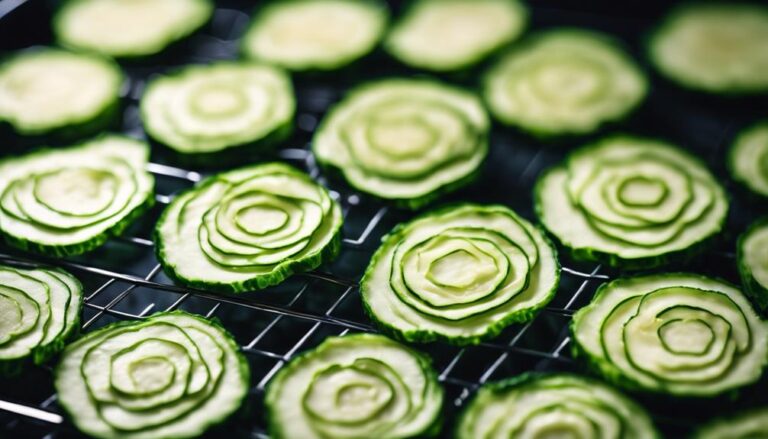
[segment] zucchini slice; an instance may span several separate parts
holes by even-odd
[[[98,132],[111,122],[118,109],[120,91],[124,78],[117,64],[109,60],[86,54],[77,54],[54,48],[40,48],[18,52],[0,64],[0,122],[7,122],[20,135],[57,135],[68,139]]]
[[[662,74],[685,87],[716,94],[747,94],[768,92],[768,75],[764,74],[768,66],[768,48],[765,43],[768,39],[768,8],[764,5],[733,2],[701,2],[677,7],[651,36],[648,49],[650,60]]]
[[[381,246],[373,256],[360,284],[364,308],[376,323],[404,340],[425,342],[439,340],[459,345],[475,344],[497,335],[509,324],[530,321],[553,297],[559,283],[559,265],[554,248],[541,231],[504,206],[464,204],[436,210],[397,227],[385,237]]]
[[[209,0],[67,0],[56,13],[53,19],[53,29],[57,40],[61,45],[77,50],[90,51],[117,58],[137,58],[156,54],[162,51],[169,45],[188,36],[207,23],[213,13],[213,2]]]
[[[557,29],[540,34],[502,57],[485,75],[483,87],[484,97],[494,116],[504,124],[515,126],[535,136],[544,137],[587,134],[596,131],[602,124],[621,120],[642,102],[647,93],[648,85],[645,75],[619,45],[607,35],[582,29]]]
[[[380,335],[370,334],[356,334],[340,337],[329,337],[316,348],[295,358],[278,372],[267,387],[265,399],[271,436],[277,438],[394,438],[431,437],[437,434],[442,424],[441,413],[443,402],[443,390],[438,382],[429,357]]]
[[[0,265],[0,375],[11,376],[19,373],[27,360],[31,360],[34,364],[40,365],[62,350],[67,340],[77,333],[79,326],[83,292],[81,283],[72,275],[61,270],[42,268],[29,270]]]
[[[735,439],[754,439],[768,437],[768,407],[759,407],[734,416],[716,419],[697,429],[693,435],[693,439],[720,439],[724,438]]]
[[[79,430],[91,436],[101,438],[189,438],[199,436],[212,426],[224,421],[241,406],[250,385],[249,366],[233,337],[219,325],[201,317],[179,311],[158,313],[140,321],[119,322],[90,333],[65,348],[56,370],[54,380],[59,402]]]
[[[458,439],[513,438],[603,438],[654,439],[660,437],[648,415],[643,408],[622,394],[600,382],[582,377],[565,373],[549,374],[528,373],[517,377],[483,386],[461,415],[455,436]]]
[[[575,258],[602,262],[611,266],[632,269],[658,266],[675,257],[692,255],[707,240],[722,231],[728,208],[728,200],[724,191],[702,162],[672,145],[656,140],[627,136],[612,136],[577,150],[570,154],[564,163],[548,170],[540,177],[535,187],[536,210],[542,223],[563,245],[571,250]]]
[[[571,326],[575,356],[585,358],[590,366],[609,380],[626,388],[686,397],[712,397],[757,382],[768,361],[768,323],[760,319],[742,292],[726,282],[694,274],[670,273],[619,279],[602,285],[589,305],[575,313]]]
[[[387,37],[385,47],[390,54],[403,63],[412,67],[442,72],[466,69],[478,63],[505,45],[517,39],[526,26],[528,15],[526,8],[517,0],[417,0],[411,4],[409,8]]]
[[[372,52],[380,40],[388,22],[388,11],[385,5],[377,0],[292,0],[269,3],[260,10],[242,40],[242,51],[246,58],[256,59],[294,71],[328,71],[342,68]]]
[[[184,67],[174,73],[151,80],[140,102],[141,116],[147,132],[152,138],[181,154],[190,156],[216,153],[229,148],[246,145],[258,151],[283,140],[291,134],[295,109],[295,100],[290,79],[283,71],[271,66],[252,63],[238,63],[225,61],[209,65],[197,65]]]
[[[341,209],[324,188],[293,167],[280,163],[266,163],[242,168],[212,176],[177,197],[163,213],[156,226],[157,255],[167,273],[181,283],[195,287],[238,293],[278,284],[293,273],[314,269],[324,262],[336,256],[340,247]]]
[[[352,186],[362,191],[394,202],[403,207],[417,209],[446,192],[468,183],[476,174],[488,151],[489,120],[480,102],[474,95],[454,87],[428,80],[390,79],[359,86],[329,112],[314,137],[312,148],[318,163],[340,170]]]
[[[763,313],[768,313],[768,217],[756,222],[748,228],[746,232],[739,237],[737,254],[739,271],[745,292],[750,298],[757,309]]]
[[[98,248],[111,236],[119,235],[136,218],[153,204],[154,177],[145,170],[150,150],[144,142],[118,135],[106,135],[72,147],[60,149],[45,149],[23,156],[0,161],[0,231],[8,244],[22,249],[55,256],[77,255]]]
[[[728,166],[731,174],[734,179],[747,187],[756,194],[768,197],[768,121],[762,121],[748,128],[739,134],[730,150],[728,161]]]

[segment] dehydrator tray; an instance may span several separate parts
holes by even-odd
[[[296,275],[277,287],[233,297],[176,286],[164,274],[153,252],[152,229],[159,215],[175,193],[198,182],[206,173],[179,167],[156,148],[149,169],[157,179],[157,204],[121,237],[110,240],[103,248],[84,256],[64,259],[45,258],[0,247],[0,262],[25,266],[43,264],[66,267],[82,281],[86,290],[83,325],[86,332],[118,320],[138,319],[157,311],[180,309],[219,319],[236,338],[251,365],[252,379],[248,400],[243,412],[225,427],[227,436],[257,438],[268,437],[262,404],[265,385],[280,367],[300,352],[312,348],[329,335],[377,331],[362,311],[357,282],[382,236],[396,224],[415,215],[359,193],[319,170],[308,148],[312,132],[327,109],[353,84],[383,76],[416,74],[378,54],[341,74],[295,77],[298,106],[295,135],[276,153],[276,158],[304,169],[333,192],[344,208],[343,251],[335,261],[307,274]],[[446,422],[442,437],[449,437],[456,415],[480,384],[530,371],[585,371],[571,359],[568,325],[573,312],[589,301],[598,285],[619,273],[596,264],[573,261],[561,251],[562,281],[555,299],[533,322],[511,326],[496,338],[476,346],[458,348],[440,342],[417,346],[431,356],[446,391]],[[685,264],[662,267],[666,271],[687,270],[738,281],[734,252],[736,235],[765,209],[728,179],[724,163],[725,151],[736,132],[768,107],[765,100],[722,100],[682,91],[651,73],[653,87],[649,98],[631,119],[617,128],[622,131],[669,139],[704,158],[732,195],[732,207],[727,229],[708,252]],[[516,132],[496,126],[493,130],[491,152],[478,182],[440,201],[467,201],[505,204],[533,221],[531,190],[538,173],[561,159],[569,148],[590,140],[581,138],[545,145]],[[220,1],[211,24],[167,54],[145,62],[125,65],[130,82],[124,90],[123,133],[143,137],[137,105],[148,76],[184,63],[200,63],[237,57],[237,40],[248,23],[249,1]],[[80,436],[63,416],[52,387],[51,368],[30,368],[17,378],[0,381],[0,438],[67,438]],[[623,10],[610,2],[572,6],[570,2],[543,1],[533,4],[531,31],[546,27],[569,25],[591,27],[621,37],[648,72],[641,48],[643,36],[667,5],[667,1],[639,10]],[[51,44],[49,21],[54,3],[41,0],[0,0],[0,53],[33,45]],[[652,414],[658,425],[670,438],[684,435],[699,421],[768,401],[762,382],[728,405],[710,406],[639,396],[639,400]],[[475,73],[446,79],[470,86],[478,79]],[[2,150],[14,149],[20,145],[3,145]]]

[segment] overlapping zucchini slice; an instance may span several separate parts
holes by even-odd
[[[268,3],[260,9],[242,40],[242,50],[245,56],[296,71],[327,71],[343,68],[373,51],[384,33],[388,20],[388,11],[385,5],[377,0],[291,0]]]
[[[248,364],[232,336],[219,325],[198,316],[177,311],[155,314],[144,320],[115,323],[88,334],[66,348],[55,371],[55,384],[59,402],[79,430],[91,436],[101,438],[157,438],[162,437],[189,438],[199,436],[212,426],[222,422],[239,408],[250,387]]]
[[[660,437],[649,417],[642,407],[613,389],[597,381],[569,374],[526,374],[518,377],[495,383],[483,385],[460,417],[455,437],[459,439],[521,438],[599,438],[654,439]]]
[[[111,236],[120,234],[132,221],[153,204],[154,177],[145,170],[149,155],[149,148],[145,143],[126,137],[115,135],[106,135],[72,147],[59,149],[45,149],[23,156],[0,161],[0,231],[8,244],[22,249],[57,256],[81,254],[100,246]]]
[[[373,257],[360,285],[364,307],[377,324],[408,341],[431,341],[439,339],[458,345],[474,344],[496,335],[506,326],[512,323],[529,321],[553,298],[559,282],[559,266],[554,248],[541,231],[505,207],[465,204],[436,210],[395,228],[385,239]]]
[[[270,434],[276,438],[395,438],[428,437],[436,435],[442,423],[443,392],[428,357],[380,335],[368,334],[357,334],[341,337],[329,337],[316,348],[297,357],[280,370],[268,385],[265,400],[268,416]]]
[[[768,7],[757,3],[727,2],[699,2],[677,7],[653,34],[649,41],[649,58],[661,73],[685,87],[718,94],[747,94],[768,92],[768,75],[764,74],[768,66],[768,48],[765,43],[768,39]]]
[[[414,79],[389,79],[366,84],[355,89],[345,99],[330,110],[314,137],[313,152],[320,163],[342,171],[350,185],[364,192],[392,201],[401,206],[415,209],[433,200],[443,193],[465,184],[475,175],[487,154],[489,121],[480,101],[470,93],[438,82]]]
[[[197,287],[237,293],[262,288],[280,283],[294,272],[311,270],[337,254],[340,246],[341,209],[325,189],[314,182],[304,173],[282,163],[269,163],[246,167],[212,176],[177,197],[163,213],[156,227],[157,249],[158,257],[167,273],[181,283]]]
[[[641,103],[647,92],[647,80],[641,70],[616,42],[606,35],[582,29],[558,29],[539,34],[522,46],[511,51],[500,59],[485,75],[483,88],[484,97],[495,117],[505,124],[515,126],[535,136],[545,137],[588,134],[596,130],[603,124],[620,120]]]
[[[718,418],[698,428],[693,435],[693,439],[720,439],[724,438],[735,439],[754,439],[768,437],[768,407],[759,407],[731,417]]]
[[[66,138],[73,138],[95,133],[111,123],[118,108],[120,91],[124,78],[118,66],[113,61],[86,54],[79,54],[51,48],[37,48],[19,52],[7,58],[0,66],[0,121],[10,124],[14,131],[22,135],[50,135]]]
[[[591,303],[574,314],[571,327],[575,356],[583,358],[608,380],[628,388],[687,397],[712,397],[753,383],[759,379],[768,360],[768,323],[759,318],[743,293],[733,286],[722,281],[698,275],[681,273],[649,275],[615,280],[601,286]]]
[[[705,166],[699,160],[669,144],[656,140],[626,136],[613,136],[574,151],[563,164],[550,169],[540,176],[535,188],[536,209],[541,222],[565,246],[569,248],[577,259],[593,260],[629,269],[658,266],[673,257],[693,255],[701,244],[722,230],[728,208],[728,202],[725,192]]]
[[[81,284],[74,276],[62,270],[45,268],[31,269],[23,269],[2,265],[0,269],[0,374],[8,376],[20,372],[25,362],[30,359],[34,364],[42,364],[63,349],[64,345],[79,329],[83,293]]]
[[[518,38],[526,26],[528,15],[526,8],[517,0],[418,0],[411,3],[404,15],[392,30],[386,39],[385,48],[393,56],[405,64],[413,67],[435,71],[455,71],[469,68],[481,61],[494,52]]]
[[[295,102],[292,86],[289,77],[281,70],[271,66],[251,63],[219,62],[211,65],[196,65],[184,67],[177,72],[159,77],[150,82],[141,101],[141,115],[147,132],[152,138],[191,159],[197,157],[209,164],[219,163],[214,154],[236,147],[247,146],[254,150],[261,150],[285,139],[292,131]]]
[[[53,18],[53,29],[59,44],[77,50],[90,51],[117,58],[134,58],[157,54],[171,44],[191,34],[208,22],[213,13],[213,2],[209,0],[66,0]]]
[[[763,219],[754,223],[744,234],[739,237],[737,254],[739,270],[745,293],[749,296],[756,308],[763,313],[768,313],[768,219]]]
[[[731,147],[727,163],[732,177],[755,193],[763,196],[768,197],[768,121],[762,121],[744,130],[736,139]]]

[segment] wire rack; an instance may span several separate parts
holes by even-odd
[[[383,57],[368,71],[355,71],[342,78],[299,78],[296,82],[298,101],[297,132],[275,158],[299,166],[327,187],[343,207],[345,219],[342,251],[337,260],[312,272],[296,275],[277,287],[241,295],[223,295],[177,286],[166,277],[155,257],[151,232],[157,217],[177,192],[198,182],[205,173],[173,167],[160,151],[149,166],[157,181],[156,206],[120,237],[110,240],[104,247],[86,256],[63,259],[52,259],[20,253],[0,246],[0,262],[22,266],[48,264],[66,268],[82,280],[86,290],[82,329],[86,332],[118,320],[140,319],[154,312],[180,309],[219,319],[238,341],[252,368],[252,381],[248,401],[241,415],[227,426],[227,434],[239,437],[267,438],[262,407],[263,390],[272,376],[298,353],[318,345],[326,336],[376,331],[362,311],[357,283],[382,235],[413,214],[387,206],[322,175],[307,147],[312,133],[323,113],[355,79],[401,73]],[[528,371],[579,371],[570,354],[570,340],[567,328],[572,312],[588,302],[597,286],[617,274],[598,265],[577,262],[561,256],[563,267],[560,289],[554,301],[529,324],[510,326],[497,338],[476,346],[460,348],[438,343],[417,346],[431,355],[440,380],[446,388],[447,433],[456,413],[481,384]],[[631,131],[667,137],[687,146],[708,160],[718,174],[725,176],[721,158],[734,131],[744,123],[753,104],[733,103],[715,108],[710,101],[693,99],[662,85],[655,88],[645,108],[628,124]],[[520,134],[502,129],[494,129],[490,156],[479,182],[447,198],[504,203],[532,220],[530,189],[541,169],[558,161],[565,154],[562,146],[544,148]],[[0,383],[0,438],[46,438],[79,437],[68,423],[57,405],[49,367],[27,369],[20,378]],[[217,9],[211,25],[179,49],[182,62],[207,62],[236,56],[236,40],[249,20],[243,9],[226,5]],[[733,267],[733,237],[762,207],[737,200],[728,230],[711,253],[673,269],[691,270],[737,280]],[[629,18],[619,19],[545,7],[534,10],[534,27],[560,24],[583,25],[628,35],[629,46],[645,22]],[[172,54],[168,65],[129,66],[122,131],[142,138],[143,134],[136,105],[148,77],[180,62]],[[672,404],[647,404],[661,427],[671,436],[677,436],[705,415]],[[48,17],[44,4],[10,0],[0,0],[0,28],[31,15],[38,24]],[[45,35],[31,41],[46,44]],[[748,396],[743,404],[753,404],[755,398]]]

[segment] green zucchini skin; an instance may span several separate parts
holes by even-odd
[[[742,130],[734,140],[729,150],[726,162],[727,167],[733,179],[746,188],[761,202],[768,196],[768,120],[761,120]]]
[[[716,418],[697,428],[692,435],[692,439],[717,439],[725,437],[736,439],[745,439],[763,437],[768,433],[768,423],[765,422],[768,417],[768,407],[763,406],[755,408],[733,415],[720,417]]]
[[[529,392],[535,394],[543,390],[570,389],[590,392],[595,397],[596,391],[601,392],[603,397],[610,397],[614,401],[596,400],[598,407],[602,404],[612,404],[604,407],[614,412],[618,409],[624,411],[623,415],[629,415],[626,419],[622,419],[622,427],[626,428],[625,422],[635,423],[635,428],[628,431],[623,430],[622,437],[629,437],[658,439],[662,437],[655,427],[647,412],[641,406],[631,399],[603,383],[593,379],[569,373],[537,372],[527,372],[516,376],[498,381],[484,384],[460,414],[455,427],[453,436],[457,439],[469,439],[478,436],[472,436],[473,416],[478,410],[481,414],[484,406],[498,402],[502,398],[507,397],[511,398],[515,394],[524,395]],[[563,396],[563,402],[569,402],[572,395]],[[522,411],[528,407],[519,407]],[[514,415],[515,411],[508,415]]]
[[[757,280],[753,274],[753,270],[747,262],[745,251],[745,245],[746,241],[751,234],[759,230],[765,229],[768,225],[768,218],[762,218],[750,225],[744,233],[739,236],[737,243],[737,261],[738,269],[744,289],[744,291],[751,300],[754,305],[764,316],[768,315],[768,289]]]

